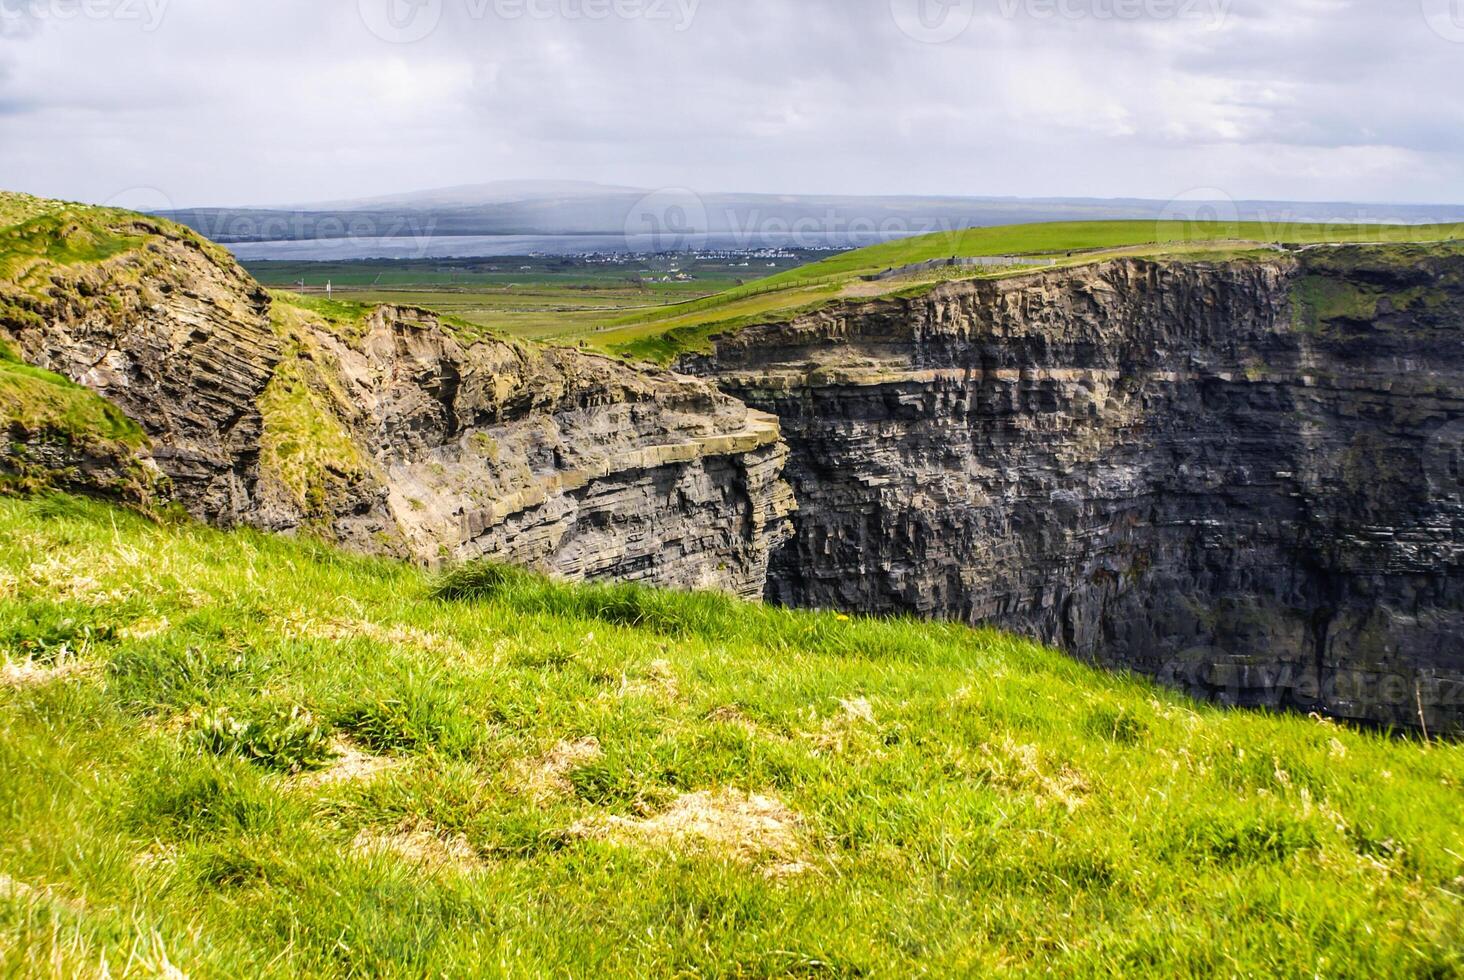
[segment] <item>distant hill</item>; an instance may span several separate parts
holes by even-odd
[[[644,235],[670,250],[695,246],[700,235],[744,237],[753,245],[772,238],[803,235],[820,243],[850,246],[945,230],[1047,221],[1198,219],[1266,221],[1437,223],[1464,221],[1464,206],[1208,200],[1203,196],[1175,201],[1128,199],[793,195],[699,193],[683,188],[652,190],[578,182],[506,181],[363,199],[267,208],[198,208],[162,213],[222,244],[367,238],[527,235]]]

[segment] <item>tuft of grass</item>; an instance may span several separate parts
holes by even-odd
[[[154,522],[90,500],[0,498],[0,653],[65,648],[86,669],[0,689],[0,973],[30,975],[179,971],[192,976],[510,976],[1057,975],[1456,976],[1464,969],[1463,745],[1414,741],[1317,722],[1201,706],[1135,678],[1105,674],[1015,637],[943,623],[864,620],[629,587],[568,585],[516,570],[473,565],[442,572],[344,554],[312,541]],[[286,774],[326,763],[330,746],[346,753],[315,779]]]
[[[274,771],[294,774],[322,769],[335,758],[330,732],[307,711],[297,705],[288,709],[280,708],[245,719],[236,718],[228,709],[217,709],[202,716],[195,722],[192,735],[197,744],[215,755],[233,755]]]
[[[40,436],[59,439],[77,447],[94,447],[111,443],[140,449],[147,442],[142,428],[114,405],[87,389],[61,376],[23,363],[9,344],[0,338],[0,423],[22,436]]]

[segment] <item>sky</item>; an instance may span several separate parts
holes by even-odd
[[[1464,0],[0,0],[0,188],[144,208],[301,203],[510,179],[581,180],[638,187],[778,193],[1137,197],[1464,203]]]

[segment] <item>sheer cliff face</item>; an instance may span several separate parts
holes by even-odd
[[[718,339],[716,351],[683,366],[718,378],[724,389],[781,418],[793,454],[789,472],[800,504],[795,540],[775,559],[768,596],[791,605],[962,618],[1022,630],[1089,658],[1155,675],[1198,693],[1241,703],[1286,706],[1385,723],[1464,728],[1464,507],[1458,462],[1464,419],[1464,257],[1421,249],[1327,249],[1268,260],[1205,265],[1124,261],[997,282],[953,284],[916,299],[852,305]]]

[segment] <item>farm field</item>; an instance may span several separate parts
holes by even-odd
[[[660,309],[637,310],[611,322],[593,338],[596,345],[616,353],[666,363],[683,352],[704,349],[710,335],[748,323],[788,320],[803,311],[840,298],[873,298],[918,293],[946,281],[1024,275],[1033,271],[1027,266],[973,268],[892,278],[878,283],[866,282],[865,277],[942,258],[1010,256],[1014,258],[1049,260],[1058,268],[1123,256],[1187,258],[1213,260],[1267,252],[1278,246],[1358,242],[1392,243],[1454,241],[1464,237],[1464,225],[1336,225],[1268,223],[1115,221],[1111,222],[1067,222],[970,229],[911,238],[835,255],[716,295]]]
[[[394,261],[390,260],[335,263],[299,262],[249,262],[245,267],[266,286],[319,296],[329,280],[334,298],[365,305],[387,304],[419,306],[490,330],[536,340],[573,342],[592,337],[620,317],[711,296],[767,275],[795,268],[817,253],[787,253],[777,255],[695,259],[681,256],[510,257],[498,259]]]

